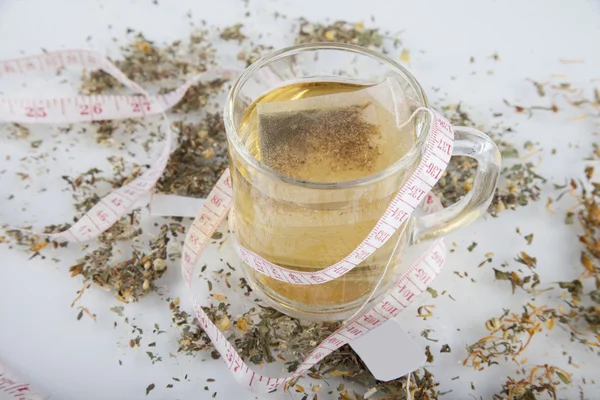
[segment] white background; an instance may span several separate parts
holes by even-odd
[[[423,323],[410,308],[401,317],[402,324],[415,336],[427,326],[439,343],[418,342],[431,345],[436,362],[430,368],[442,382],[441,391],[453,390],[446,398],[490,398],[508,374],[515,376],[515,365],[507,363],[477,373],[459,364],[466,354],[464,347],[486,334],[482,321],[501,314],[504,307],[515,311],[530,298],[524,294],[511,295],[506,282],[494,282],[492,269],[505,261],[517,270],[513,259],[521,249],[538,258],[539,272],[544,282],[575,278],[581,271],[576,226],[565,227],[563,221],[570,199],[552,207],[557,214],[549,214],[544,207],[552,183],[563,184],[566,177],[580,176],[592,144],[600,131],[597,120],[571,121],[582,111],[572,109],[556,114],[540,112],[530,119],[525,115],[515,115],[501,100],[525,104],[548,104],[549,99],[539,99],[527,78],[546,81],[554,74],[565,74],[564,80],[589,90],[600,85],[600,2],[596,1],[398,1],[268,1],[258,0],[182,1],[94,1],[87,0],[19,1],[0,0],[0,59],[48,50],[86,48],[118,56],[118,43],[126,44],[126,27],[138,30],[157,42],[185,39],[203,18],[209,25],[226,26],[243,20],[245,33],[256,39],[262,32],[262,42],[279,46],[291,43],[293,19],[303,16],[310,20],[345,19],[399,33],[403,46],[411,51],[410,67],[434,101],[463,102],[476,120],[487,126],[500,122],[517,127],[511,139],[519,144],[532,139],[542,150],[539,172],[550,180],[541,201],[517,212],[506,212],[497,219],[482,220],[448,239],[458,245],[433,287],[440,293],[445,289],[455,298],[423,296],[422,303],[436,305],[433,318]],[[216,391],[218,399],[252,399],[257,396],[237,387],[221,361],[200,361],[209,355],[168,357],[176,351],[176,330],[171,327],[167,304],[156,295],[126,307],[126,313],[149,333],[154,322],[169,333],[144,342],[155,341],[164,361],[152,365],[144,351],[127,348],[131,329],[123,324],[113,329],[113,322],[122,320],[108,309],[119,304],[110,294],[92,288],[80,303],[98,315],[97,323],[86,317],[76,321],[77,310],[68,308],[81,282],[68,277],[68,267],[85,253],[74,245],[67,251],[28,261],[29,254],[0,244],[0,359],[51,399],[142,399],[147,384],[157,384],[147,399],[207,399]],[[47,195],[23,198],[31,212],[22,213],[6,200],[7,194],[22,191],[24,185],[11,176],[19,169],[4,159],[8,152],[21,147],[21,156],[28,153],[27,142],[0,141],[0,170],[9,170],[0,177],[0,222],[9,224],[67,222],[74,213],[58,182],[63,171],[74,175],[85,170],[84,164],[96,162],[85,153],[94,147],[93,138],[80,137],[82,149],[50,164]],[[560,398],[577,398],[581,389],[587,399],[600,398],[600,386],[590,383],[600,367],[599,357],[578,344],[568,343],[568,335],[556,327],[550,336],[540,334],[525,354],[527,365],[554,363],[574,373],[574,387],[560,392]],[[182,304],[189,306],[175,266],[161,282],[169,296],[182,296]],[[514,231],[518,225],[524,234],[536,232],[531,247]],[[495,252],[493,264],[477,269],[486,252]],[[275,394],[256,397],[262,399],[301,398],[296,394]],[[453,353],[438,353],[441,344],[449,343]],[[560,59],[582,59],[583,63],[563,64]],[[275,10],[289,18],[275,21],[272,15]],[[472,253],[465,250],[474,240],[480,243]],[[566,350],[578,367],[567,366]],[[505,113],[500,119],[491,117],[492,111]],[[452,272],[468,272],[469,278],[461,278]],[[327,386],[319,394],[319,399],[327,399]],[[559,304],[558,291],[550,296]],[[219,263],[214,250],[210,261]],[[172,377],[179,377],[183,383],[172,382]],[[56,255],[61,262],[48,260]],[[205,383],[210,376],[217,382]],[[499,54],[498,62],[489,56]],[[554,147],[558,154],[549,156]]]

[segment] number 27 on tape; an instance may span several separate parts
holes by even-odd
[[[134,103],[132,105],[133,112],[151,111],[151,106],[149,102],[145,101],[142,101]]]

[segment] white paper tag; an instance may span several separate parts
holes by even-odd
[[[381,381],[388,381],[397,379],[415,370],[424,365],[426,359],[424,350],[416,343],[411,338],[401,327],[395,319],[391,319],[375,329],[356,339],[349,343],[354,350],[366,365],[375,378]]]
[[[201,199],[174,195],[157,194],[153,194],[151,198],[149,207],[151,215],[156,216],[181,217],[195,217],[200,212],[205,200]]]

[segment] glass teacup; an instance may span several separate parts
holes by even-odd
[[[246,69],[233,86],[229,95],[224,114],[228,140],[236,219],[231,225],[235,238],[242,246],[269,261],[282,267],[300,272],[317,271],[333,264],[350,254],[367,235],[381,217],[395,195],[411,175],[425,153],[431,119],[427,113],[419,114],[395,136],[384,137],[377,152],[372,152],[379,157],[391,148],[400,149],[396,138],[402,137],[403,149],[390,153],[395,159],[382,167],[360,172],[342,174],[343,179],[335,180],[336,165],[327,164],[331,171],[320,171],[313,160],[322,160],[322,156],[297,162],[295,142],[288,143],[289,161],[285,152],[277,156],[278,164],[270,163],[260,150],[256,112],[257,104],[277,102],[330,94],[333,86],[338,93],[378,84],[391,78],[399,86],[408,100],[409,112],[428,105],[422,88],[410,72],[390,59],[373,51],[350,45],[320,43],[295,46],[281,50],[259,60]],[[374,302],[388,289],[407,265],[403,262],[408,246],[438,237],[471,223],[484,213],[492,199],[499,174],[501,156],[494,142],[482,132],[466,127],[454,127],[455,141],[452,156],[470,156],[479,162],[471,190],[463,199],[442,211],[428,215],[412,215],[385,244],[350,272],[330,282],[318,285],[296,285],[272,279],[243,264],[250,284],[268,304],[289,315],[316,320],[344,319],[357,310],[370,297]],[[287,160],[291,167],[301,165],[302,173],[295,174],[278,167]],[[292,127],[282,124],[281,134],[288,134]],[[303,173],[324,177],[318,180],[307,179]],[[372,145],[368,144],[365,151],[372,151]],[[375,294],[371,293],[381,279]]]

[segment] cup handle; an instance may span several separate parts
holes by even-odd
[[[455,138],[452,156],[467,156],[475,159],[478,163],[473,183],[472,188],[460,201],[438,212],[420,217],[416,221],[416,225],[411,236],[411,243],[415,244],[445,235],[455,230],[469,225],[485,213],[491,202],[498,182],[501,163],[501,154],[495,143],[483,132],[469,127],[453,127]]]

